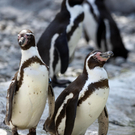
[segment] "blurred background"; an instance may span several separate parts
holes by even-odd
[[[45,29],[54,18],[59,11],[62,0],[4,0],[0,0],[0,135],[10,135],[11,133],[8,127],[3,124],[4,116],[5,118],[6,102],[6,92],[9,85],[10,81],[19,67],[19,62],[21,57],[21,53],[20,48],[17,42],[17,34],[23,29],[29,29],[33,31],[37,42],[39,38]],[[109,130],[108,135],[135,135],[135,80],[135,0],[105,0],[105,3],[117,25],[120,31],[125,47],[130,51],[128,59],[124,63],[120,63],[118,59],[115,63],[112,61],[104,66],[108,72],[109,77],[110,89],[110,94],[107,103],[108,110],[109,116]],[[64,75],[59,76],[73,80],[82,72],[83,64],[86,55],[90,52],[89,47],[90,47],[82,36],[77,46],[75,54],[75,58]],[[48,106],[47,106],[41,119],[38,126],[37,131],[38,135],[46,134],[42,129],[42,126],[47,116],[48,112]],[[85,135],[97,135],[98,125],[97,120],[87,131]],[[61,88],[55,88],[54,91],[57,97],[63,89]],[[25,134],[29,132],[26,131],[20,131],[21,134]]]

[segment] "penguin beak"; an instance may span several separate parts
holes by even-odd
[[[100,56],[105,59],[108,59],[114,55],[112,51],[106,51],[108,52],[101,53]]]
[[[25,39],[27,39],[25,37],[21,37],[18,42],[19,42],[20,47],[21,46],[25,43]]]

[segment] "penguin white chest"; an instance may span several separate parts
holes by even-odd
[[[77,111],[76,116],[74,128],[72,135],[80,134],[84,134],[89,126],[98,118],[106,104],[109,93],[109,88],[100,88],[95,91],[84,101],[77,107]],[[79,100],[81,97],[84,93],[83,91],[81,94],[80,92],[80,96]]]
[[[84,9],[85,17],[83,22],[84,24],[85,29],[87,32],[87,33],[91,40],[92,40],[96,43],[97,43],[96,40],[97,40],[96,37],[97,28],[98,26],[96,21],[92,13],[90,13],[90,10],[88,5],[86,4],[83,5]]]
[[[77,109],[76,117],[73,131],[72,135],[80,134],[80,135],[85,133],[87,129],[99,116],[103,110],[107,101],[109,94],[108,77],[106,72],[104,69],[104,68],[97,67],[92,70],[87,71],[89,72],[88,78],[85,83],[82,89],[79,94],[78,104]]]
[[[43,65],[39,65],[38,63],[33,63],[28,67],[23,70],[23,78],[21,87],[20,87],[15,96],[13,102],[12,122],[15,125],[19,128],[22,129],[34,127],[36,127],[39,121],[45,107],[47,97],[48,93],[48,72],[47,68]]]
[[[98,89],[91,94],[87,99],[80,104],[77,108],[76,116],[73,130],[72,135],[84,135],[87,129],[98,117],[102,111],[105,106],[109,93],[109,88],[102,88]],[[64,131],[66,124],[66,117],[64,117],[61,122],[58,128],[58,133],[61,135],[65,134],[64,133]],[[83,96],[84,96],[85,91],[84,91],[79,94],[79,99]],[[65,100],[64,101],[65,103]]]

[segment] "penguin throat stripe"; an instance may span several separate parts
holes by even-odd
[[[70,23],[67,28],[67,34],[68,32],[67,36],[69,42],[70,40],[70,39],[76,29],[78,28],[80,22],[81,23],[82,22],[84,17],[84,13],[81,13],[74,21],[75,26],[74,24],[73,27],[69,25],[71,25]],[[72,27],[70,30],[69,27]]]
[[[82,102],[86,100],[92,93],[100,88],[106,88],[104,87],[109,88],[108,81],[109,80],[105,79],[103,80],[102,80],[98,82],[92,83],[88,86],[88,90],[85,91],[84,96],[80,98],[78,102],[78,107],[81,103],[82,105]]]
[[[90,11],[88,12],[92,13],[93,16],[96,21],[98,21],[98,15],[99,13],[96,14],[94,11],[93,6],[92,8],[92,4],[91,4],[87,1],[85,2],[89,5],[90,9],[89,8]]]
[[[47,66],[36,56],[34,56],[24,62],[21,67],[20,72],[20,78],[18,84],[18,90],[21,86],[23,81],[24,72],[24,69],[30,66],[31,64],[36,62],[40,64],[40,65],[44,65]]]

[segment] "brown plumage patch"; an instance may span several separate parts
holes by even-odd
[[[47,67],[37,56],[33,56],[33,57],[25,61],[22,66],[20,70],[20,78],[18,84],[18,90],[21,86],[23,81],[24,72],[24,69],[28,67],[33,63],[39,63],[41,65],[45,65]]]
[[[12,81],[8,89],[7,93],[7,97],[6,110],[6,116],[5,121],[6,125],[9,125],[9,121],[11,120],[12,114],[12,109],[13,99],[14,95],[17,90],[17,73],[19,72],[17,72],[12,80]]]
[[[106,108],[104,108],[104,112],[107,119],[108,118],[108,114]]]
[[[78,102],[78,106],[89,97],[92,93],[100,88],[104,88],[107,87],[105,88],[109,87],[108,84],[108,80],[106,79],[104,80],[102,80],[98,82],[92,83],[88,86],[88,90],[85,92],[84,96],[80,98]]]

